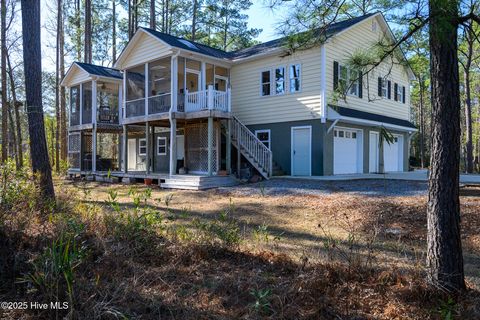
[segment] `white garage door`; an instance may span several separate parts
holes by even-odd
[[[402,161],[403,157],[403,141],[401,136],[394,136],[394,142],[390,144],[386,142],[383,143],[384,155],[384,166],[385,172],[390,172],[403,171]]]
[[[359,133],[355,130],[339,128],[334,128],[334,174],[347,174],[358,173],[360,166],[361,156],[359,151],[361,147],[359,140]]]

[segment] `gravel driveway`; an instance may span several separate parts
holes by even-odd
[[[276,178],[256,183],[249,183],[231,187],[218,189],[218,191],[242,196],[259,195],[283,196],[286,195],[316,195],[340,193],[345,193],[360,194],[368,196],[409,196],[426,195],[428,186],[427,182],[419,181],[392,180],[374,179],[343,181],[326,181],[303,179]]]

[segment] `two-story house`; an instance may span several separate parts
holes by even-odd
[[[304,176],[399,171],[408,170],[409,140],[416,127],[410,122],[410,82],[414,75],[400,52],[364,74],[350,67],[348,61],[353,53],[371,49],[380,41],[393,41],[393,36],[382,14],[376,13],[332,24],[326,28],[326,42],[307,49],[291,51],[286,48],[284,39],[279,39],[234,52],[227,52],[145,28],[139,29],[120,55],[113,69],[80,63],[73,63],[62,83],[70,89],[70,117],[69,140],[70,173],[102,175],[106,172],[122,178],[155,178],[165,187],[184,187],[201,188],[235,183],[232,173],[238,174],[247,166],[267,179],[272,175],[274,165],[288,175]],[[380,131],[382,127],[394,134],[394,143],[381,143]],[[339,97],[339,87],[346,92]]]

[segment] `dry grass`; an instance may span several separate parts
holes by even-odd
[[[480,198],[470,194],[462,197],[462,221],[468,281],[471,290],[448,304],[448,297],[430,289],[425,285],[423,268],[426,233],[425,197],[368,197],[343,193],[314,196],[246,196],[215,190],[200,192],[153,190],[151,198],[144,207],[162,214],[161,225],[141,229],[133,236],[115,233],[115,224],[107,223],[105,218],[118,214],[105,203],[113,187],[118,194],[118,202],[122,212],[134,210],[130,186],[57,181],[65,212],[85,229],[79,236],[89,249],[87,256],[76,273],[74,309],[57,315],[82,319],[113,319],[122,317],[144,319],[358,319],[444,319],[439,311],[449,311],[460,319],[477,319],[480,314],[480,297],[477,290],[479,262]],[[30,263],[69,222],[42,219],[35,215],[22,232],[12,233],[18,236],[17,240],[3,246],[17,251],[17,275],[29,271]],[[243,240],[239,245],[216,244],[199,239],[199,226],[217,221],[219,212],[226,212],[234,219]],[[17,284],[15,288],[3,294],[3,300],[42,299],[40,291]],[[36,312],[29,310],[0,313],[2,319],[53,318],[56,314],[50,311]],[[143,193],[145,186],[134,186],[138,193]]]

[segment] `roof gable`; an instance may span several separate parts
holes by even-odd
[[[91,80],[95,77],[107,78],[120,81],[123,77],[122,73],[118,70],[111,68],[90,64],[78,62],[74,62],[70,67],[61,83],[62,86],[70,86],[78,84],[86,81]]]

